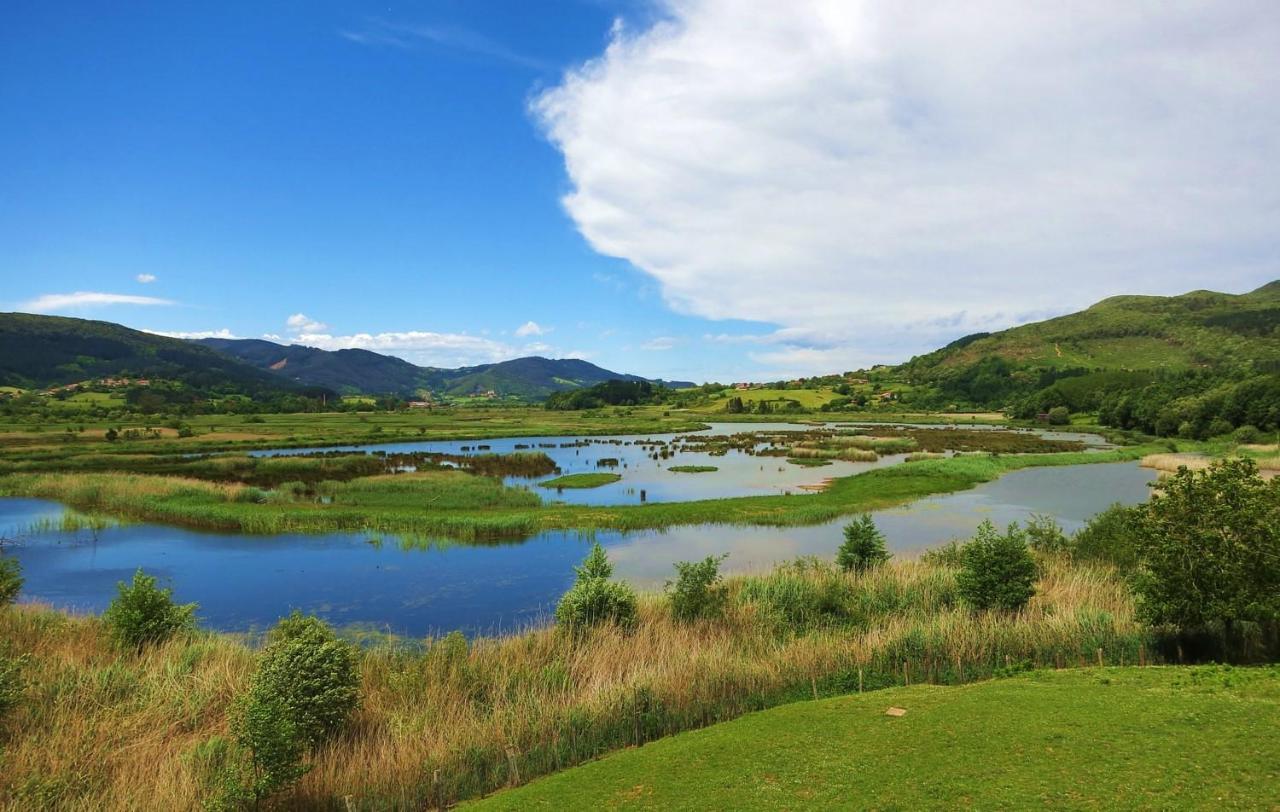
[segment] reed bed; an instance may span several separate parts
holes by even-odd
[[[360,654],[363,705],[350,731],[313,756],[314,768],[282,802],[287,809],[437,808],[591,759],[606,752],[794,700],[917,682],[959,683],[984,678],[1014,663],[1065,666],[1082,662],[1135,663],[1150,646],[1121,578],[1114,571],[1048,558],[1032,604],[1015,616],[972,612],[958,604],[954,570],[938,563],[903,561],[858,577],[817,562],[799,562],[766,575],[731,578],[724,617],[687,624],[676,622],[663,595],[642,595],[639,624],[630,632],[608,626],[580,636],[545,627],[509,637],[467,641],[457,634],[413,646],[382,644]],[[135,655],[111,649],[99,622],[26,605],[0,612],[0,636],[32,657],[26,701],[6,720],[6,767],[0,774],[0,801],[9,809],[198,809],[212,791],[202,755],[226,732],[226,706],[245,686],[252,667],[253,649],[230,636],[201,633]]]

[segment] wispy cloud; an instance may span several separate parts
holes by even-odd
[[[173,301],[155,297],[99,292],[78,291],[71,293],[56,293],[42,295],[23,304],[20,308],[28,312],[43,313],[93,308],[116,305],[161,306],[170,306],[177,303]]]
[[[471,54],[540,71],[550,70],[553,66],[542,60],[520,53],[489,37],[472,30],[458,26],[399,23],[393,23],[381,20],[373,20],[363,28],[352,30],[340,30],[339,35],[354,43],[369,46],[382,46],[409,49],[425,45]]]
[[[157,277],[155,275],[147,273],[138,273],[135,278],[136,281],[143,284],[149,284],[157,281]]]
[[[672,349],[680,343],[679,339],[667,336],[660,336],[645,342],[640,345],[640,349],[651,351],[664,351]]]
[[[216,330],[196,331],[167,331],[147,329],[143,329],[144,332],[156,335],[189,340],[194,339],[216,338],[227,339],[235,339],[240,338],[227,328],[224,328]]]

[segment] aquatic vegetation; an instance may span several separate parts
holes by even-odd
[[[538,483],[540,487],[549,489],[572,488],[592,488],[604,486],[622,480],[622,475],[611,473],[580,473],[566,475]]]
[[[719,470],[717,466],[697,465],[682,465],[678,466],[671,466],[666,470],[678,473],[706,473],[715,472]]]

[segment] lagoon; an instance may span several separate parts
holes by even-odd
[[[558,598],[573,580],[572,566],[580,561],[591,539],[599,540],[609,551],[618,575],[641,588],[659,588],[673,573],[672,562],[728,553],[726,573],[760,570],[801,555],[833,556],[846,520],[795,528],[700,525],[629,533],[553,531],[512,543],[407,543],[355,533],[259,536],[188,530],[150,524],[125,524],[95,531],[55,529],[64,507],[45,500],[0,498],[0,538],[6,539],[4,550],[20,559],[26,583],[20,599],[39,601],[75,611],[100,612],[114,595],[114,585],[140,566],[174,588],[177,600],[198,602],[202,625],[225,631],[261,630],[292,609],[313,612],[340,627],[372,629],[416,638],[459,629],[469,635],[506,633],[547,622]],[[968,537],[984,518],[1002,525],[1038,513],[1053,516],[1071,531],[1114,502],[1144,502],[1156,473],[1133,462],[1021,469],[967,491],[931,497],[873,514],[895,554],[909,556],[957,537]],[[690,482],[713,474],[669,475]]]

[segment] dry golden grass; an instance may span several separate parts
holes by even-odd
[[[1156,469],[1162,476],[1175,473],[1181,467],[1185,467],[1192,471],[1206,471],[1214,461],[1211,457],[1190,453],[1163,453],[1147,455],[1141,458],[1140,466]],[[1263,479],[1271,479],[1280,474],[1280,457],[1261,457],[1253,459]]]
[[[386,646],[366,649],[360,659],[363,705],[349,731],[313,757],[314,768],[282,803],[291,808],[342,808],[347,795],[358,808],[424,808],[472,797],[589,759],[597,754],[792,700],[905,682],[980,679],[1011,660],[1059,666],[1094,659],[1099,648],[1111,662],[1134,659],[1145,638],[1124,585],[1113,571],[1048,560],[1037,596],[1020,616],[975,614],[955,604],[955,571],[932,563],[902,562],[863,576],[845,575],[825,566],[793,567],[762,576],[730,579],[728,608],[723,619],[684,625],[673,620],[663,596],[643,596],[638,626],[630,633],[609,626],[579,637],[551,628],[467,644],[459,636],[433,641],[420,652]],[[3,724],[8,741],[0,785],[0,803],[7,809],[198,809],[211,792],[198,755],[200,743],[225,734],[228,702],[248,684],[254,652],[232,637],[201,633],[136,655],[112,650],[97,619],[67,617],[44,608],[29,606],[0,611],[0,637],[31,657],[25,702]],[[828,587],[844,595],[845,617],[796,618],[804,598]]]

